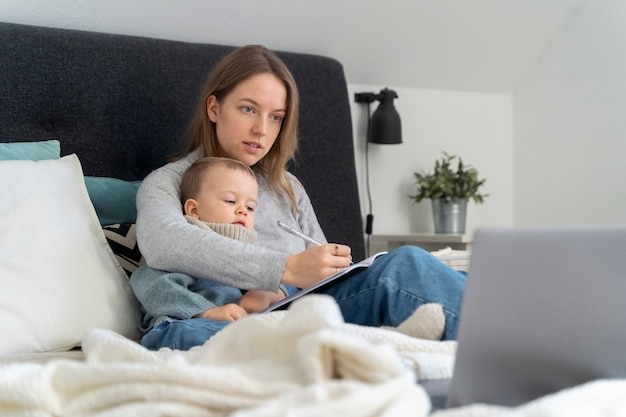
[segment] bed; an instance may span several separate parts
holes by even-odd
[[[127,276],[142,260],[134,238],[134,192],[143,178],[181,149],[183,132],[211,66],[234,47],[0,23],[0,151],[3,199],[0,208],[2,232],[0,239],[0,272],[6,288],[0,296],[1,332],[0,410],[39,410],[42,415],[89,415],[104,411],[121,415],[135,409],[143,415],[221,415],[238,412],[246,416],[297,399],[302,410],[322,404],[329,410],[358,395],[362,396],[387,384],[389,395],[378,404],[392,403],[420,387],[415,383],[417,364],[415,354],[443,351],[430,372],[449,376],[455,344],[415,340],[396,333],[345,325],[331,299],[312,299],[300,306],[301,312],[277,312],[257,317],[248,324],[254,331],[246,336],[258,346],[265,335],[287,330],[284,320],[303,320],[310,323],[305,333],[294,335],[288,340],[311,338],[310,351],[304,356],[292,345],[268,341],[268,351],[250,359],[247,354],[249,343],[232,334],[237,339],[186,352],[147,352],[137,342],[138,306],[128,287]],[[364,258],[364,242],[355,167],[349,100],[343,67],[333,58],[296,53],[278,52],[294,75],[302,98],[298,156],[290,168],[306,186],[328,240],[349,243],[356,259]],[[346,369],[338,370],[331,351],[345,350]],[[380,340],[394,340],[407,353],[404,359]],[[418,396],[419,404],[426,409],[428,400]],[[290,347],[277,357],[278,347]],[[353,360],[365,361],[354,369]],[[198,363],[207,370],[198,373]],[[342,338],[328,336],[337,331]],[[162,393],[168,386],[172,395]]]
[[[128,285],[128,274],[143,261],[134,236],[134,194],[142,179],[180,150],[183,133],[201,87],[212,65],[234,47],[4,23],[0,23],[0,242],[0,277],[3,288],[0,298],[0,415],[23,416],[220,416],[333,415],[354,416],[423,416],[431,413],[431,403],[419,380],[451,378],[456,344],[412,338],[388,329],[368,328],[344,323],[334,301],[324,296],[307,296],[288,310],[250,316],[231,325],[206,344],[186,352],[168,350],[146,351],[138,342],[139,307]],[[278,52],[294,75],[302,97],[298,156],[290,168],[306,186],[328,240],[349,244],[357,260],[365,256],[347,85],[341,64],[332,58],[298,53]]]

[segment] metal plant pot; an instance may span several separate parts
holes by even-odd
[[[467,200],[455,199],[448,203],[446,203],[444,199],[433,199],[432,203],[435,233],[450,234],[464,234],[466,226]]]

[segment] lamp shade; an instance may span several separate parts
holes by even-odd
[[[368,140],[370,143],[383,144],[398,144],[402,143],[401,126],[401,122],[400,117],[393,103],[394,98],[397,98],[397,92],[384,88],[380,93],[377,98],[381,103],[371,116],[371,122]]]

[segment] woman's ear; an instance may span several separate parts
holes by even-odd
[[[196,200],[191,198],[186,200],[183,206],[185,214],[195,218],[199,220],[199,215],[198,204]]]
[[[219,108],[219,103],[215,95],[210,95],[207,99],[206,106],[207,110],[207,114],[210,120],[214,123],[216,122]]]

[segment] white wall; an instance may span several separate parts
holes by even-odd
[[[514,154],[515,224],[569,223],[626,223],[626,3],[622,0],[603,0],[599,1],[587,1],[551,45],[542,59],[514,96],[515,141]]]
[[[482,206],[471,202],[468,209],[467,227],[469,234],[480,225],[511,225],[513,221],[513,177],[512,156],[513,142],[512,99],[510,95],[395,88],[388,86],[397,91],[399,98],[393,101],[402,119],[403,143],[396,145],[383,145],[369,144],[369,160],[370,186],[374,219],[374,234],[399,234],[411,232],[433,232],[433,227],[430,200],[415,204],[407,196],[414,193],[413,172],[432,169],[435,160],[441,157],[443,151],[461,156],[464,162],[473,165],[487,181],[483,191],[490,195]],[[367,105],[359,103],[352,103],[356,158],[363,212],[365,216],[369,210],[365,180],[365,139],[367,123]],[[384,86],[349,85],[351,101],[355,92],[379,92]],[[377,102],[372,104],[372,112],[377,106]]]
[[[626,222],[626,170],[622,161],[626,153],[626,116],[626,3],[621,0],[586,1],[548,47],[542,59],[513,96],[404,88],[388,85],[400,94],[396,104],[402,117],[404,144],[391,146],[370,145],[370,171],[375,233],[401,233],[433,230],[427,202],[413,207],[406,196],[411,190],[412,172],[430,167],[442,150],[459,154],[488,179],[485,191],[492,194],[483,205],[470,204],[468,226],[470,231],[481,225]],[[210,2],[211,20],[207,19],[203,1],[188,2],[184,7],[163,2],[160,7],[146,7],[146,3],[138,0],[99,2],[80,0],[26,0],[16,3],[11,0],[0,0],[0,19],[21,23],[137,34],[185,40],[218,42],[223,29],[215,30],[211,22],[229,21],[229,27],[237,28],[237,6]],[[358,169],[364,214],[368,211],[364,182],[364,161],[365,105],[352,103]],[[262,28],[245,28],[237,33],[282,37],[281,28],[266,25]],[[350,94],[359,91],[379,91],[387,81],[383,78],[377,86],[358,85],[348,77]]]
[[[480,225],[511,225],[513,220],[512,121],[512,104],[510,95],[471,93],[400,88],[390,85],[399,95],[396,105],[401,115],[403,126],[404,144],[393,146],[370,145],[370,171],[375,233],[384,234],[433,231],[432,216],[429,201],[414,206],[407,196],[412,192],[413,172],[424,169],[430,169],[443,150],[462,156],[465,162],[474,165],[488,181],[484,191],[491,194],[483,205],[470,204],[468,211],[468,232]],[[144,2],[135,0],[102,3],[79,0],[25,0],[18,4],[10,0],[0,0],[0,7],[8,21],[39,25],[132,34],[193,41],[220,42],[220,36],[230,33],[223,28],[225,20],[236,35],[249,34],[249,41],[236,38],[243,43],[274,39],[285,28],[266,26],[261,29],[245,27],[238,31],[238,20],[246,21],[254,12],[248,8],[239,15],[236,5],[206,3],[198,0],[185,3],[186,8],[174,3],[163,2],[148,8]],[[352,109],[356,148],[356,158],[364,216],[368,211],[364,164],[364,138],[366,122],[366,106],[352,102]],[[351,100],[355,91],[379,91],[383,86],[354,85],[348,77]],[[263,10],[261,16],[268,12]]]

